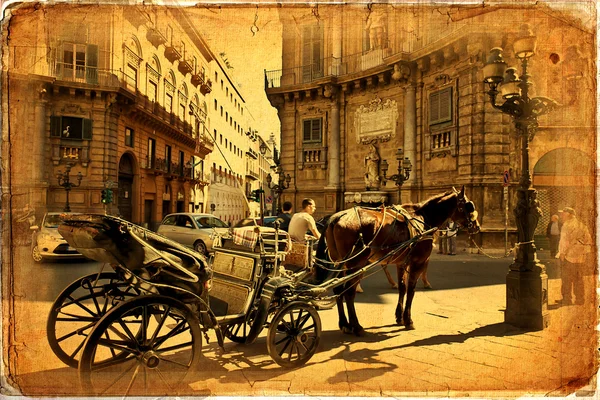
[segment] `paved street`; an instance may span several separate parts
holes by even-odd
[[[462,251],[456,256],[433,255],[428,275],[434,290],[424,290],[420,282],[413,306],[413,319],[417,330],[409,331],[394,324],[394,311],[398,296],[389,287],[384,274],[378,273],[362,282],[365,293],[357,295],[357,313],[368,334],[361,338],[342,334],[337,327],[336,309],[320,312],[323,328],[319,350],[306,366],[296,370],[282,369],[269,358],[266,346],[266,329],[254,345],[246,346],[227,341],[224,354],[217,346],[213,334],[209,344],[203,343],[203,360],[190,385],[183,388],[180,394],[197,395],[267,395],[406,396],[410,395],[461,396],[515,396],[527,393],[562,395],[585,384],[581,378],[593,374],[595,342],[593,305],[560,307],[554,304],[560,293],[560,270],[552,263],[548,265],[549,284],[550,328],[540,332],[525,332],[502,323],[505,303],[505,276],[510,259],[492,259]],[[85,262],[33,264],[26,249],[18,249],[15,266],[15,346],[13,354],[17,356],[16,381],[25,395],[75,395],[78,390],[76,370],[65,366],[51,351],[47,343],[45,325],[51,302],[68,283],[80,276],[97,270],[98,263]]]

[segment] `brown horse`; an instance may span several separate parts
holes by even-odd
[[[341,273],[342,276],[379,260],[379,265],[397,264],[399,299],[395,314],[397,323],[409,329],[414,329],[411,313],[411,307],[417,281],[427,267],[433,244],[431,235],[420,237],[419,233],[442,225],[446,220],[451,219],[461,226],[468,228],[469,233],[473,234],[480,231],[474,204],[464,195],[464,186],[460,192],[455,190],[434,196],[421,203],[375,209],[356,207],[333,214],[325,221],[326,227],[317,247],[317,259],[321,260],[330,259],[333,263],[320,262],[316,264],[315,277],[317,282],[323,282]],[[339,328],[346,333],[353,333],[359,336],[364,334],[364,328],[359,324],[354,305],[357,284],[361,277],[359,276],[335,288],[339,318]],[[348,320],[343,308],[344,299],[348,310]],[[407,293],[406,306],[402,306]]]

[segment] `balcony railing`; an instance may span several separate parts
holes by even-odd
[[[100,69],[96,67],[75,65],[60,62],[50,63],[50,68],[49,75],[54,77],[59,80],[95,85],[112,88],[126,88],[130,90],[137,88],[137,82],[135,77],[128,75],[122,71],[109,70],[105,69]]]

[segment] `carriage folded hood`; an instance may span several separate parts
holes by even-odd
[[[116,217],[97,214],[84,214],[66,217],[64,221],[58,228],[59,232],[69,244],[85,256],[96,261],[113,264],[120,264],[134,271],[155,262],[163,258],[192,272],[198,273],[207,269],[207,263],[204,256],[153,232]]]

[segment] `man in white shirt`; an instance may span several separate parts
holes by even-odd
[[[306,240],[306,232],[309,231],[318,239],[320,238],[320,234],[317,229],[315,221],[312,215],[316,210],[316,206],[314,200],[309,198],[307,198],[302,201],[302,211],[293,215],[289,225],[289,229],[288,232],[293,241],[304,243]]]
[[[566,206],[561,212],[561,217],[563,224],[560,235],[559,250],[558,258],[560,258],[562,270],[561,277],[562,284],[561,289],[563,305],[571,304],[571,298],[572,292],[575,296],[575,304],[584,304],[584,277],[590,266],[586,265],[587,255],[591,252],[592,240],[588,229],[576,217],[575,209]]]

